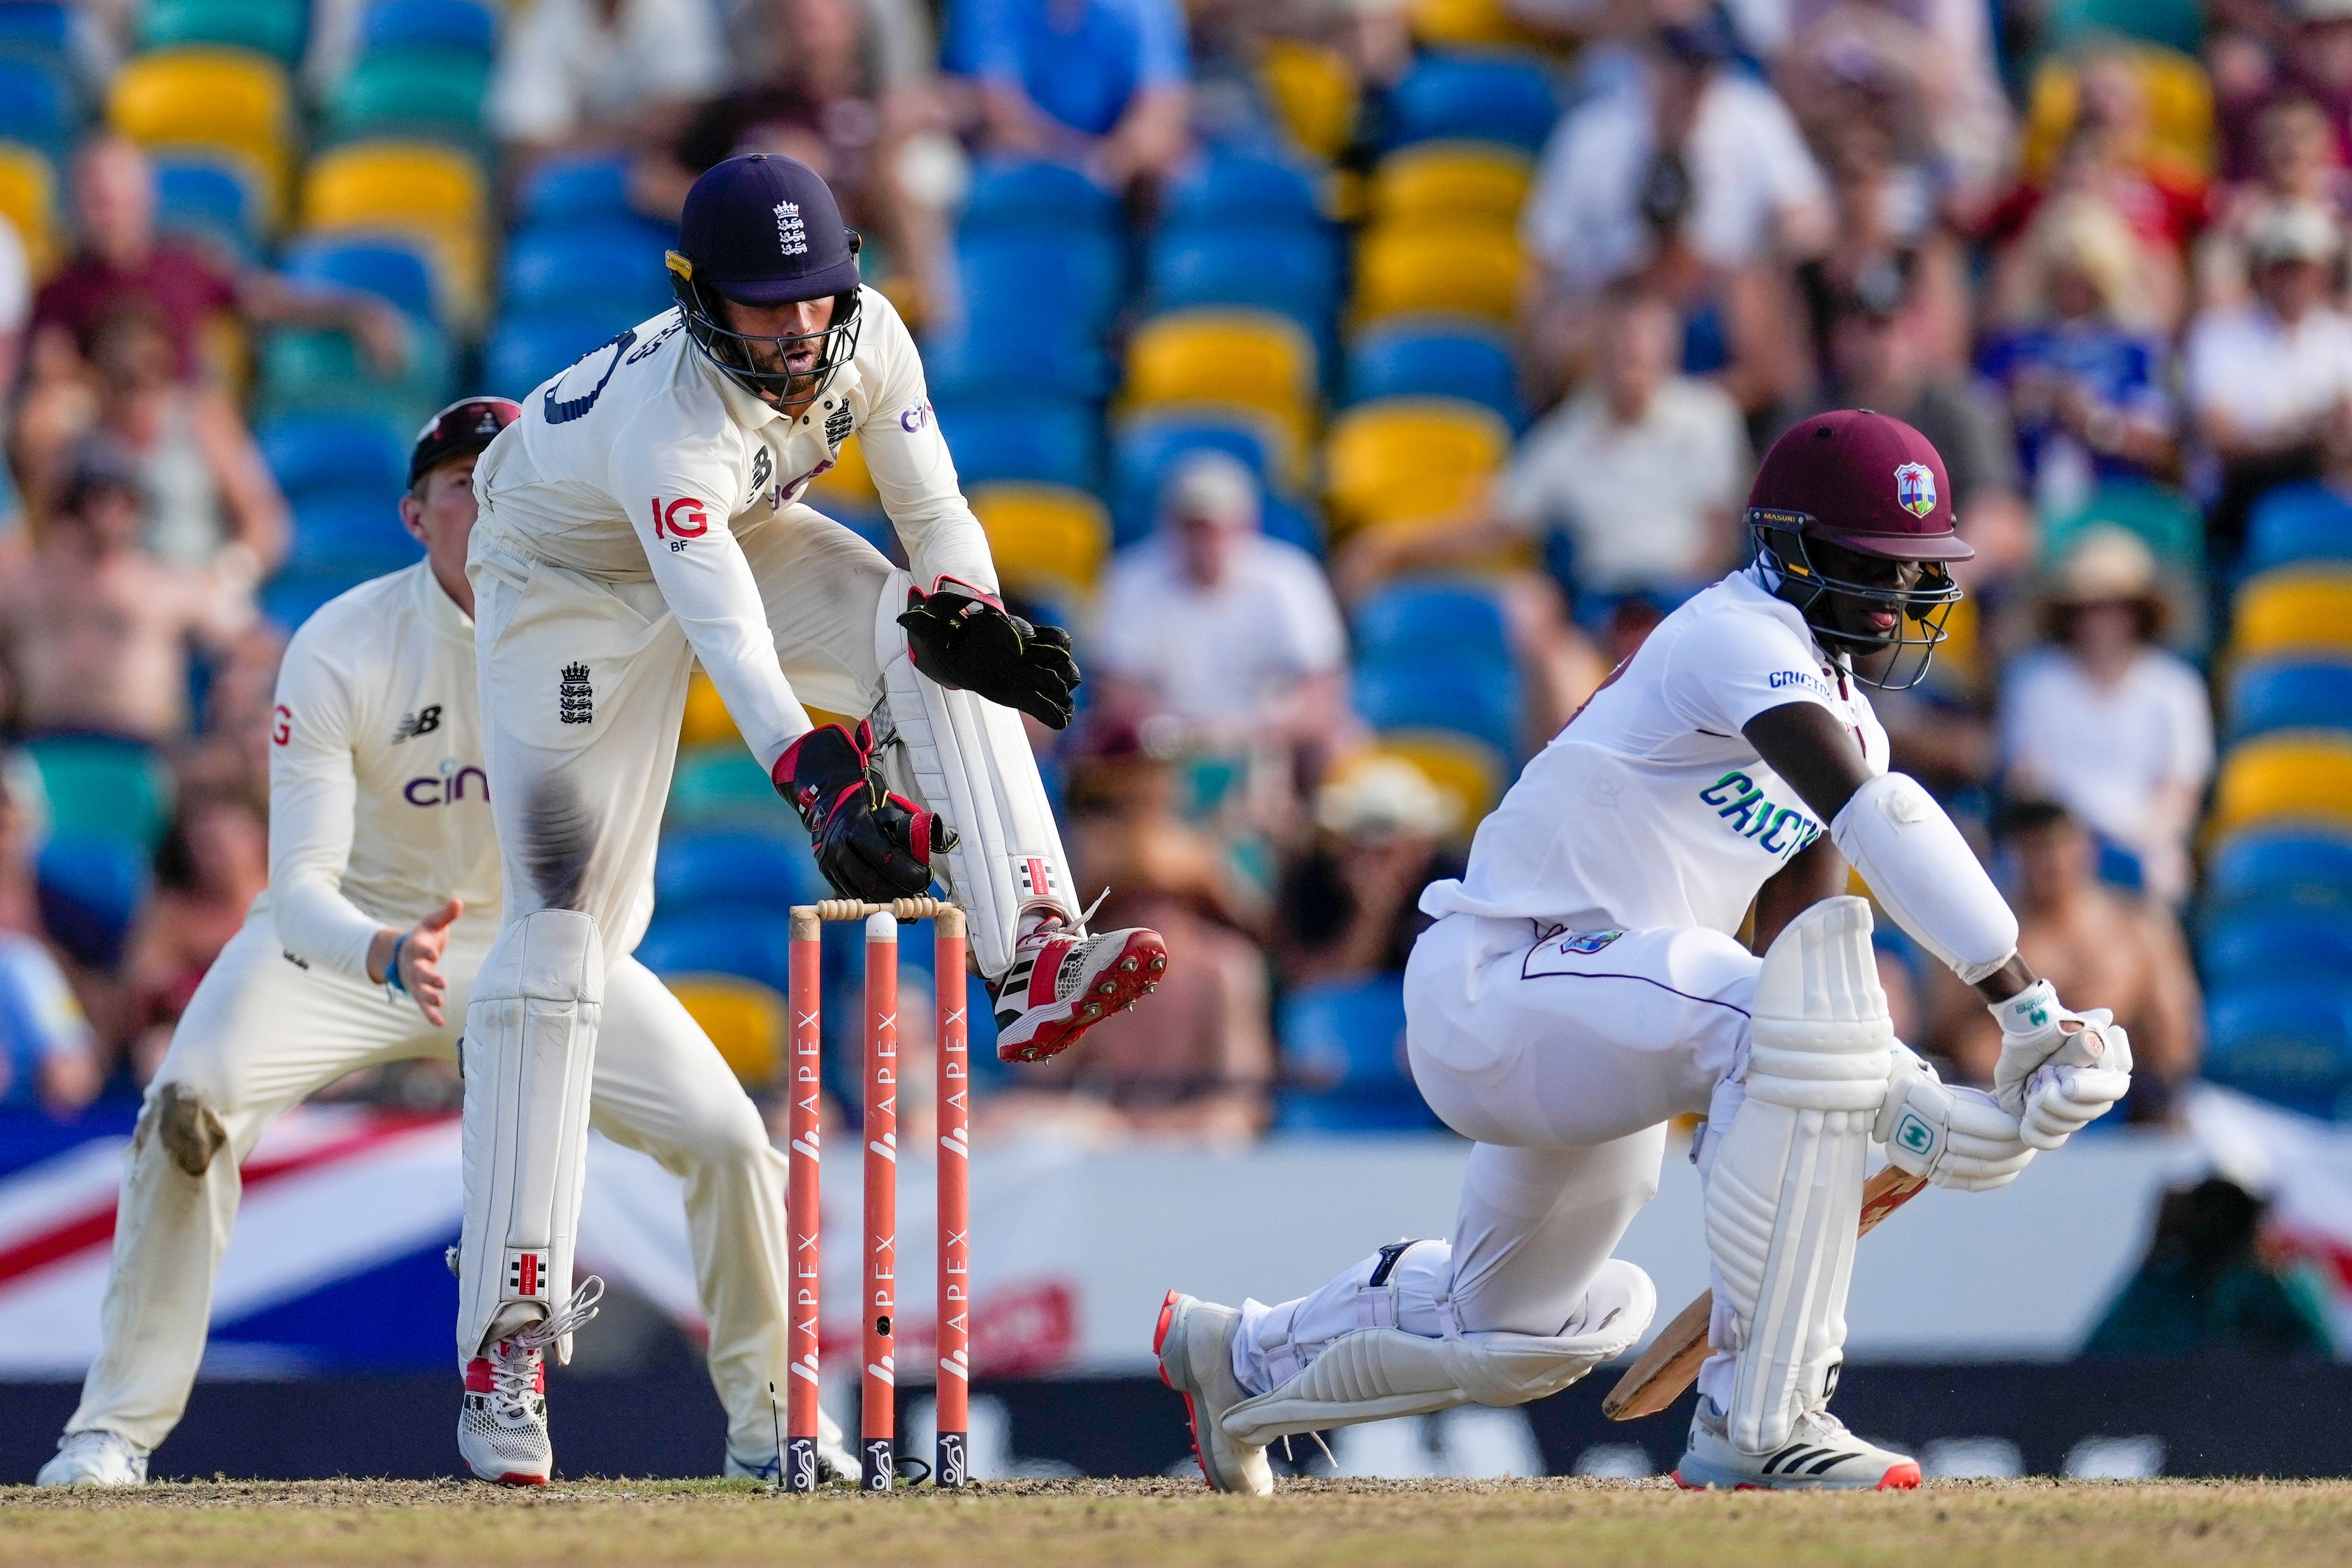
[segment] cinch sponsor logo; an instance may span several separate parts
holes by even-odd
[[[1827,681],[1811,672],[1798,670],[1782,670],[1770,673],[1768,679],[1769,687],[1773,689],[1797,688],[1812,691],[1827,699],[1834,699],[1835,694]]]
[[[404,798],[414,806],[427,807],[452,805],[470,797],[487,802],[488,794],[486,773],[478,766],[457,764],[454,759],[445,759],[440,775],[413,778],[403,788]]]
[[[1699,792],[1699,798],[1728,824],[1734,832],[1784,860],[1820,837],[1821,826],[1800,810],[1778,805],[1765,798],[1760,786],[1748,774],[1735,770],[1725,773],[1714,784]]]

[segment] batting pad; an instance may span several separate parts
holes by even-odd
[[[911,576],[898,570],[884,583],[876,621],[877,656],[885,679],[887,721],[876,727],[903,763],[911,795],[956,830],[957,847],[934,856],[935,873],[968,919],[971,952],[982,974],[994,979],[1012,968],[1020,914],[1032,909],[1054,909],[1076,926],[1080,910],[1059,836],[1019,713],[967,691],[944,689],[914,668],[898,615],[905,611]]]
[[[504,1306],[532,1303],[549,1317],[571,1299],[576,1222],[583,1191],[592,1074],[605,984],[601,940],[593,919],[578,911],[542,909],[504,927],[482,964],[467,1015],[462,1054],[465,1090],[462,1127],[464,1212],[459,1255],[460,1307],[457,1338],[460,1363],[478,1355]],[[568,1334],[555,1343],[558,1358],[568,1363],[572,1343]]]
[[[1842,1355],[1846,1302],[1872,1126],[1885,1096],[1895,1037],[1870,945],[1872,923],[1866,900],[1843,896],[1818,902],[1798,917],[1770,945],[1757,978],[1744,1101],[1703,1168],[1706,1235],[1717,1281],[1712,1342],[1736,1355],[1727,1435],[1736,1448],[1768,1453],[1787,1444],[1798,1415],[1827,1400]]]

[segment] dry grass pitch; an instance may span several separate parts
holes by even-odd
[[[744,1483],[585,1480],[514,1493],[454,1481],[228,1482],[158,1486],[129,1495],[0,1488],[0,1561],[11,1564],[805,1564],[834,1568],[1087,1568],[1091,1565],[1513,1565],[1843,1568],[1847,1564],[1981,1564],[1989,1568],[2158,1568],[2166,1564],[2340,1564],[2352,1553],[2352,1485],[2332,1482],[1932,1483],[1920,1493],[1877,1495],[1683,1494],[1666,1484],[1551,1480],[1488,1482],[1298,1481],[1268,1502],[1212,1497],[1194,1486],[1167,1480],[983,1484],[961,1498],[915,1490],[878,1500],[838,1490],[810,1499],[783,1499]]]

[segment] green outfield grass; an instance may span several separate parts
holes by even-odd
[[[1525,1482],[1296,1482],[1271,1502],[1217,1498],[1173,1480],[988,1484],[960,1499],[913,1491],[881,1500],[837,1490],[814,1499],[782,1499],[744,1483],[581,1480],[534,1492],[502,1492],[458,1482],[224,1483],[160,1486],[127,1495],[0,1489],[0,1561],[22,1568],[36,1564],[791,1564],[797,1568],[1042,1568],[1413,1564],[1560,1568],[1832,1568],[1851,1564],[1982,1564],[1986,1568],[2154,1568],[2163,1564],[2342,1564],[2352,1552],[2352,1483],[1936,1483],[1912,1495],[1680,1494],[1668,1484],[1553,1480]]]

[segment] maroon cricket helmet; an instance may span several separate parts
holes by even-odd
[[[511,399],[484,395],[461,399],[441,409],[419,430],[412,452],[408,480],[412,489],[429,469],[456,458],[482,451],[505,428],[521,416],[521,406]]]
[[[1916,562],[1952,562],[1971,558],[1975,552],[1955,532],[1950,486],[1943,460],[1926,437],[1904,421],[1867,410],[1839,410],[1804,418],[1778,439],[1767,454],[1751,486],[1747,520],[1751,527],[1787,530],[1873,557]]]

